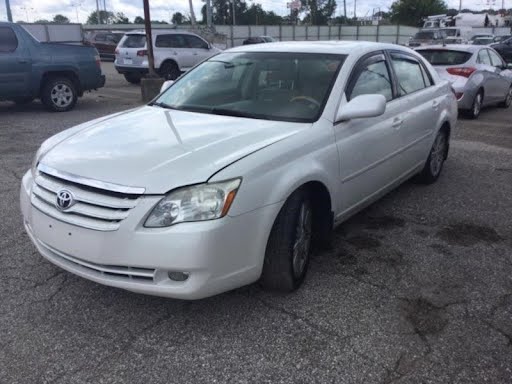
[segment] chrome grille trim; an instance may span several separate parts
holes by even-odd
[[[106,265],[98,264],[82,260],[63,253],[40,241],[38,242],[49,251],[54,257],[63,259],[68,262],[72,263],[75,265],[105,276],[112,277],[112,276],[128,280],[144,280],[153,282],[156,270],[154,269],[133,267]]]
[[[42,172],[61,179],[67,180],[71,182],[88,186],[95,188],[126,194],[142,195],[145,191],[145,188],[141,187],[130,187],[112,183],[105,182],[97,180],[87,178],[69,173],[57,170],[41,163],[38,163],[37,169]]]
[[[131,209],[136,208],[141,195],[127,194],[107,190],[103,190],[87,185],[78,184],[69,180],[60,179],[45,173],[40,170],[36,176],[32,187],[31,202],[34,207],[49,216],[66,223],[98,231],[114,231],[118,229],[121,221],[127,218]],[[57,193],[63,189],[70,190],[74,196],[75,204],[63,211],[56,207]]]

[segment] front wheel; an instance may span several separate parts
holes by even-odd
[[[268,240],[262,274],[260,282],[264,289],[286,292],[290,292],[296,289],[302,284],[308,268],[311,249],[313,222],[313,207],[307,191],[299,190],[289,197],[275,221]]]
[[[440,130],[437,135],[426,163],[421,173],[417,177],[417,181],[424,184],[431,184],[435,182],[439,177],[441,173],[447,155],[448,149],[448,138],[447,134],[444,130]]]
[[[46,81],[43,87],[41,95],[41,100],[47,109],[56,112],[63,112],[71,110],[75,105],[78,99],[76,87],[72,81],[65,77],[52,77]]]
[[[160,69],[159,72],[162,77],[166,80],[175,80],[179,77],[181,73],[176,63],[168,61],[162,64]]]

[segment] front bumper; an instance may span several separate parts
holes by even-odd
[[[60,221],[38,210],[31,204],[32,174],[28,171],[23,178],[20,193],[20,201],[25,229],[41,255],[56,265],[77,275],[98,283],[139,293],[182,299],[199,299],[227,291],[256,281],[261,273],[266,244],[270,230],[280,208],[280,204],[269,206],[235,217],[227,216],[219,220],[180,224],[166,228],[158,229],[143,228],[143,224],[148,212],[162,198],[158,196],[144,196],[116,231],[105,232],[88,229]],[[170,280],[168,272],[185,272],[190,275],[185,282]]]

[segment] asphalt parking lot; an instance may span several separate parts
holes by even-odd
[[[512,110],[495,109],[484,111],[479,121],[461,120],[452,140],[451,154],[439,182],[429,187],[407,183],[338,228],[333,250],[315,254],[304,286],[294,294],[280,295],[264,292],[255,285],[204,300],[188,302],[139,295],[95,284],[58,269],[38,255],[22,228],[18,199],[19,182],[42,141],[51,135],[79,123],[140,104],[140,90],[114,73],[111,63],[103,63],[108,87],[84,97],[71,113],[47,113],[38,102],[22,107],[0,102],[0,245],[0,383],[381,383],[512,383]]]

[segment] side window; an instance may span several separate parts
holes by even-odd
[[[488,50],[489,55],[490,55],[492,66],[501,68],[504,64],[502,59],[501,58],[498,54],[491,50]]]
[[[424,78],[424,71],[420,63],[414,59],[401,56],[393,56],[392,61],[397,79],[399,91],[401,95],[405,95],[424,89],[428,86]]]
[[[95,37],[95,41],[102,41],[100,42],[106,41],[106,39],[107,35],[105,34],[97,34]]]
[[[15,51],[18,45],[18,41],[16,36],[13,30],[9,27],[0,27],[0,53],[10,53]]]
[[[187,42],[189,48],[197,48],[206,49],[208,48],[208,44],[206,42],[199,38],[195,36],[191,35],[185,35],[185,38]]]
[[[492,66],[492,64],[489,56],[486,49],[483,49],[479,51],[478,56],[478,63],[487,65]]]
[[[358,75],[354,83],[354,85],[347,96],[349,100],[361,95],[368,94],[380,94],[386,97],[387,102],[388,101],[392,100],[393,96],[391,80],[388,69],[384,60],[380,61],[374,62],[364,66],[363,70]]]
[[[435,85],[434,84],[434,83],[431,76],[430,76],[428,72],[422,64],[420,67],[423,75],[424,81],[427,87]]]
[[[165,35],[158,35],[156,38],[155,43],[155,47],[164,48],[186,48],[187,46],[184,37],[184,35],[174,34],[167,34]]]

